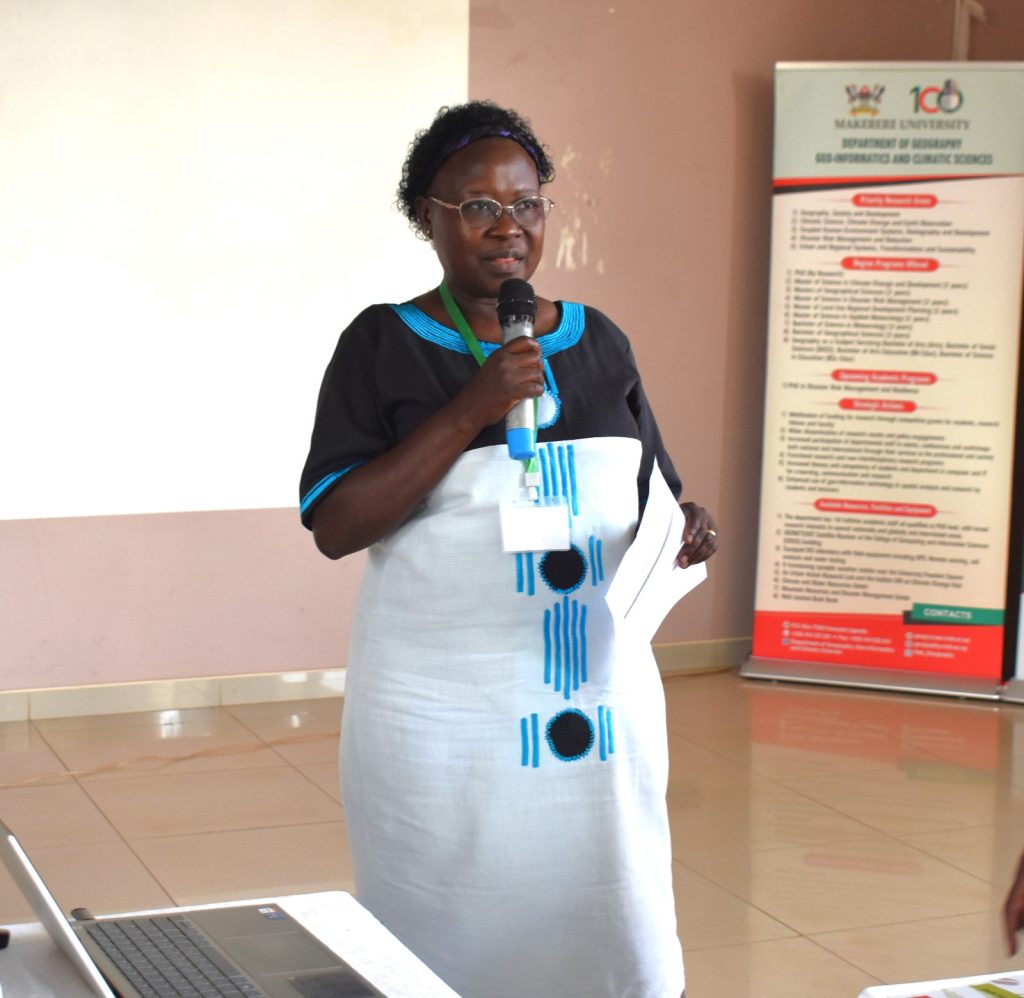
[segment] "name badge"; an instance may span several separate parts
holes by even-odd
[[[567,550],[571,547],[568,505],[563,497],[549,497],[535,502],[526,500],[503,502],[500,506],[500,517],[503,551],[509,553]]]

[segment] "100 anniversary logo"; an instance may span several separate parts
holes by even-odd
[[[916,86],[910,89],[913,113],[931,114],[951,114],[960,110],[964,102],[964,93],[953,79],[946,79],[941,87],[937,85]],[[880,84],[868,85],[849,84],[845,88],[848,106],[848,114],[853,117],[867,116],[874,117],[880,113],[882,100],[886,87]]]

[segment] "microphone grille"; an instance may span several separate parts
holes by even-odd
[[[533,288],[527,281],[517,278],[509,278],[502,283],[499,289],[497,310],[500,317],[515,315],[526,315],[532,317],[536,316],[536,296]]]

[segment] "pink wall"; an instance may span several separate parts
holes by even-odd
[[[0,632],[3,636],[0,664],[0,690],[152,679],[332,668],[343,666],[351,611],[363,555],[332,564],[317,553],[294,509],[268,510],[0,522]]]
[[[865,0],[853,6],[793,0],[697,3],[471,0],[470,93],[512,104],[532,119],[561,164],[552,194],[559,203],[537,289],[550,295],[596,304],[618,321],[632,338],[664,431],[691,494],[716,511],[724,545],[708,583],[687,600],[662,627],[661,642],[741,638],[750,635],[759,470],[771,156],[772,66],[776,60],[941,60],[949,57],[953,4],[947,0]],[[293,509],[173,515],[0,522],[0,689],[334,667],[342,663],[361,557],[332,564],[316,554]],[[1024,60],[1024,10],[1017,0],[983,0],[989,21],[973,29],[972,58]],[[554,267],[560,224],[574,224],[576,270]]]
[[[719,0],[715,3],[546,3],[541,0],[492,0],[471,6],[470,95],[513,105],[531,119],[561,165],[550,192],[558,205],[549,232],[544,264],[534,282],[543,294],[595,304],[617,321],[631,338],[664,435],[690,496],[711,508],[719,520],[722,547],[710,570],[710,579],[672,613],[657,635],[661,643],[743,637],[751,634],[762,421],[772,154],[773,66],[776,61],[949,60],[951,51],[953,3],[945,0],[875,0],[843,5],[801,0]],[[971,55],[992,60],[1024,59],[1024,8],[1015,0],[985,0],[988,21],[973,28]],[[587,261],[572,271],[556,264],[557,225],[570,225],[578,246],[587,238]]]

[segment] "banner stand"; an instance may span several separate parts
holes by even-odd
[[[1003,688],[1001,698],[1007,702],[1024,703],[1024,652],[1021,623],[1024,618],[1024,397],[1018,393],[1011,513],[1007,601],[1007,635],[1004,674],[1009,680]],[[1019,384],[1024,383],[1024,350],[1019,358],[1017,379]],[[1020,328],[1020,341],[1024,343],[1024,306],[1022,306],[1022,320]]]
[[[823,663],[750,657],[740,668],[742,678],[796,682],[822,685],[852,687],[891,692],[921,693],[986,700],[1013,699],[996,681],[966,676],[851,666],[839,666]],[[1016,680],[1006,687],[1016,686],[1019,702],[1024,703],[1024,681]]]
[[[1007,108],[1024,109],[1024,63],[780,63],[776,65],[771,257],[759,530],[752,649],[742,677],[996,700],[1024,698],[1024,646],[1010,687],[1007,651],[1018,630],[1024,587],[1020,572],[1022,500],[1018,401],[1024,220],[1024,132],[1006,128]]]

